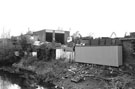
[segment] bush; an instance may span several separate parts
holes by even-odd
[[[36,61],[37,63],[37,58],[35,57],[25,57],[21,60],[24,66],[33,65]]]
[[[39,60],[43,60],[48,61],[54,58],[55,52],[55,48],[54,50],[51,44],[44,44],[40,46],[37,51],[37,56]]]
[[[12,64],[12,63],[17,61],[16,56],[15,58],[14,52],[15,48],[7,45],[3,46],[0,46],[0,64],[3,65],[7,65],[5,64],[9,65],[7,64]]]

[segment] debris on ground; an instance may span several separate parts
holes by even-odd
[[[109,66],[105,66],[93,64],[72,63],[66,63],[62,61],[58,60],[54,60],[49,62],[41,61],[31,61],[34,63],[28,64],[25,62],[27,64],[23,65],[24,63],[17,64],[15,65],[14,63],[14,67],[22,68],[24,69],[28,69],[36,72],[36,74],[41,75],[41,77],[46,83],[46,81],[50,81],[54,83],[57,87],[64,87],[64,89],[101,89],[130,89],[128,88],[134,89],[135,87],[135,79],[134,75],[135,75],[134,71],[130,68],[127,66],[115,67]]]
[[[104,83],[104,88],[107,89],[127,89],[128,86],[135,81],[134,78],[135,80],[134,76],[130,75],[132,74],[132,71],[120,69],[120,68],[113,67],[103,66],[96,65],[90,64],[84,64],[76,63],[72,65],[70,65],[70,66],[67,70],[66,76],[62,76],[64,81],[65,77],[66,78],[70,79],[70,81],[77,84],[83,82],[87,80],[87,78],[91,78],[97,80],[99,80]],[[128,71],[128,73],[124,72],[127,71]],[[80,87],[79,89],[81,89]]]

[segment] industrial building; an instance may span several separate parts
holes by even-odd
[[[39,41],[46,42],[44,41],[51,42],[55,42],[63,44],[66,44],[67,42],[67,38],[69,37],[70,33],[69,31],[56,30],[44,29],[45,30],[41,30],[39,31],[33,32],[33,36],[39,40]]]

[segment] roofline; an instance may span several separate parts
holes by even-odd
[[[47,29],[43,29],[38,31],[36,31],[32,33],[37,33],[38,32],[50,30],[51,31],[56,31],[67,32],[71,32],[69,31],[61,30],[57,30]]]

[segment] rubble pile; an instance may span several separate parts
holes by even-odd
[[[128,87],[132,86],[131,84],[135,81],[134,76],[130,74],[133,74],[131,70],[130,72],[128,68],[126,68],[120,67],[120,68],[105,66],[90,64],[85,64],[75,63],[71,65],[70,64],[69,68],[65,69],[67,70],[65,74],[62,76],[61,77],[62,80],[66,80],[68,79],[71,81],[69,82],[76,83],[81,83],[86,81],[90,78],[94,79],[99,81],[99,80],[104,84],[104,88],[107,89],[128,89]],[[133,89],[133,88],[134,87],[130,88]]]

